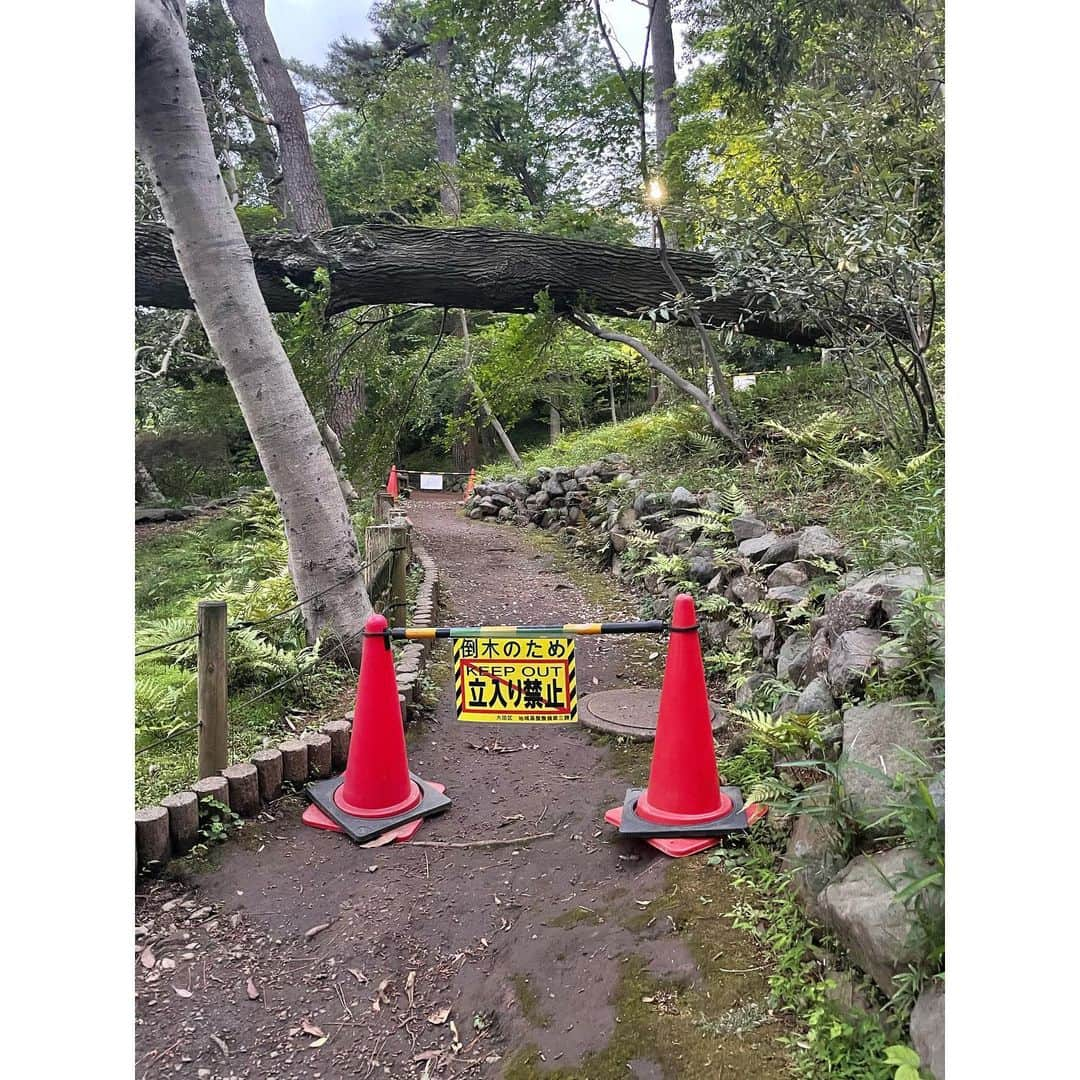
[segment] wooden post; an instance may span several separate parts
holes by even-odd
[[[389,493],[385,491],[375,492],[374,499],[374,519],[376,524],[385,524],[389,517],[390,509],[393,504],[393,500]]]
[[[199,777],[204,778],[217,774],[228,765],[227,644],[227,604],[223,601],[201,601],[198,605],[198,683],[197,692]]]
[[[387,608],[388,622],[393,626],[405,626],[407,613],[407,597],[406,574],[408,559],[407,541],[408,527],[403,523],[392,523],[390,529],[390,547],[392,555],[389,602]]]

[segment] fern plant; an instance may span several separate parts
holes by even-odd
[[[759,708],[734,706],[728,708],[728,712],[744,722],[750,737],[772,750],[787,753],[822,745],[822,717],[818,714],[784,713],[776,717]]]

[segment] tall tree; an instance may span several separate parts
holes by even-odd
[[[222,179],[202,103],[185,32],[185,9],[181,0],[135,0],[136,148],[153,178],[177,262],[208,337],[234,391],[284,520],[289,549],[289,565],[310,636],[330,628],[339,638],[353,663],[359,662],[363,621],[372,608],[364,589],[358,545],[332,463],[288,359],[275,332],[255,276],[251,254]]]
[[[287,203],[297,228],[303,232],[313,232],[331,228],[331,222],[325,198],[314,167],[304,114],[299,96],[281,56],[266,17],[264,0],[228,0],[228,6],[243,39],[261,89],[271,109],[272,119],[278,137]]]
[[[440,202],[443,212],[455,222],[461,215],[461,205],[458,181],[458,156],[450,73],[450,41],[444,38],[435,42],[431,51],[435,85],[434,117],[437,157],[442,175],[440,179]]]
[[[675,53],[671,13],[669,0],[653,0],[651,36],[652,48],[652,66],[654,97],[656,149],[659,164],[663,165],[665,144],[670,135],[677,129],[673,100],[676,86]]]
[[[254,168],[261,178],[267,200],[282,215],[285,209],[278,153],[266,115],[267,108],[258,95],[239,45],[237,30],[220,0],[199,0],[188,7],[187,30],[194,65],[215,146],[224,169],[228,186],[233,155]],[[248,191],[230,191],[236,201],[251,201]],[[243,175],[236,187],[243,187]]]

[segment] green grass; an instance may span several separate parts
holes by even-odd
[[[282,524],[271,495],[266,490],[252,495],[222,515],[141,541],[136,548],[135,610],[137,651],[194,633],[198,601],[205,599],[225,599],[230,622],[263,619],[291,606],[297,599],[287,568],[287,552]],[[299,611],[260,625],[229,633],[229,760],[242,760],[261,747],[321,722],[324,709],[338,709],[355,676],[316,647],[309,647]],[[136,798],[140,805],[182,788],[197,776],[197,737],[190,728],[196,723],[196,641],[189,641],[136,658],[135,702]],[[358,514],[356,525],[360,531],[367,520]],[[410,591],[415,594],[416,577],[410,578]]]
[[[823,523],[845,541],[858,565],[867,568],[890,564],[917,564],[938,576],[944,571],[944,456],[939,449],[902,481],[898,474],[913,456],[895,455],[884,446],[874,418],[865,405],[847,391],[837,368],[809,365],[786,372],[762,373],[753,387],[734,396],[752,445],[747,460],[740,462],[723,441],[711,431],[701,411],[690,403],[680,403],[620,422],[566,433],[554,443],[522,455],[526,473],[542,466],[575,466],[610,455],[623,456],[651,490],[670,490],[680,484],[694,490],[729,490],[733,485],[756,510],[773,509],[793,528]],[[506,460],[484,468],[481,479],[501,478],[519,472]],[[859,474],[851,469],[865,467],[868,454],[898,478]],[[769,425],[811,433],[809,451]],[[814,443],[813,432],[832,417],[835,438]]]

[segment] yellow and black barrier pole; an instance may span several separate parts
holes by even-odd
[[[605,634],[662,633],[671,629],[670,624],[662,620],[611,622],[532,626],[424,627],[391,627],[387,632],[391,639],[406,640],[451,639],[477,637],[506,638],[511,637],[591,636]]]

